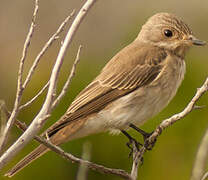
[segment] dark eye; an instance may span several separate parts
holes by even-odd
[[[172,31],[168,29],[165,29],[164,32],[165,36],[168,37],[172,37],[173,35]]]

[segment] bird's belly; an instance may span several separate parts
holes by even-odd
[[[149,89],[141,88],[136,91],[129,94],[115,101],[108,106],[104,109],[100,111],[97,115],[92,117],[88,119],[83,129],[81,134],[86,134],[86,135],[100,132],[109,130],[111,132],[115,134],[120,132],[120,129],[127,129],[130,123],[134,123],[134,124],[139,126],[143,124],[147,120],[156,114],[161,111],[168,102],[168,99],[161,95],[161,93],[157,88],[153,88]],[[152,93],[154,91],[158,91],[157,96],[153,96]]]
[[[137,90],[137,91],[117,100],[111,107],[114,106],[110,110],[104,111],[100,113],[104,116],[107,117],[109,125],[113,128],[115,127],[116,128],[120,127],[121,129],[126,128],[127,128],[130,123],[133,123],[139,126],[141,125],[147,120],[161,111],[168,103],[171,99],[172,98],[171,93],[161,91],[161,89],[157,87],[149,87],[147,88],[142,88]]]

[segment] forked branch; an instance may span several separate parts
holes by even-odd
[[[27,129],[18,139],[0,158],[0,169],[4,167],[25,145],[36,135],[44,124],[46,120],[50,115],[52,108],[56,91],[56,87],[59,74],[61,68],[63,63],[64,56],[66,52],[67,49],[71,43],[74,36],[79,26],[89,10],[96,1],[97,0],[87,0],[77,15],[68,31],[60,50],[51,73],[51,76],[49,81],[49,85],[48,92],[42,107],[41,109],[30,125]],[[14,113],[11,114],[10,119],[15,120],[17,115],[17,112],[13,110]],[[18,100],[17,108],[18,110],[19,105],[19,101]],[[6,141],[1,141],[4,142]]]

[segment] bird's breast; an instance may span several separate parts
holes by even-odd
[[[168,58],[166,64],[159,75],[153,82],[148,85],[141,87],[130,93],[118,99],[111,104],[109,108],[101,112],[102,116],[105,116],[107,121],[110,124],[116,127],[128,126],[129,123],[134,123],[138,125],[141,125],[147,120],[161,111],[170,101],[175,95],[184,77],[185,71],[185,61],[178,58],[174,59],[175,58]]]

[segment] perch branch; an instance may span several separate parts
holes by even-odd
[[[147,139],[145,143],[142,147],[139,152],[137,161],[138,165],[142,162],[142,158],[147,149],[147,147],[151,146],[156,141],[157,137],[161,134],[163,130],[175,123],[179,120],[183,118],[187,115],[193,110],[195,109],[195,105],[196,103],[204,93],[208,91],[208,76],[204,83],[201,87],[197,89],[197,91],[195,95],[182,112],[179,113],[174,115],[171,117],[162,121],[159,126],[155,129],[151,136]]]
[[[131,180],[137,180],[138,172],[139,162],[138,164],[139,161],[139,159],[140,155],[139,157],[140,150],[139,152],[134,141],[133,142],[132,146],[133,144],[133,160],[131,172]]]

